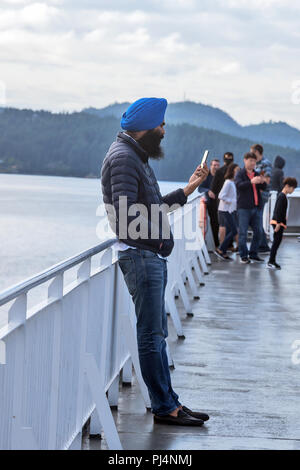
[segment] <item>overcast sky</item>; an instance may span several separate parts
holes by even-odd
[[[241,124],[255,123],[264,120],[284,120],[300,129],[300,95],[300,2],[293,0],[56,0],[38,1],[24,0],[0,0],[0,102],[4,100],[4,88],[6,88],[6,105],[58,111],[79,110],[88,106],[102,107],[117,101],[131,101],[143,96],[166,97],[169,102],[181,101],[185,98],[222,108]]]

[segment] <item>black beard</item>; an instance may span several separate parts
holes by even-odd
[[[138,141],[139,145],[146,151],[150,158],[157,160],[162,159],[164,156],[164,152],[161,146],[160,145],[161,141],[163,138],[156,130],[152,129],[146,132]]]

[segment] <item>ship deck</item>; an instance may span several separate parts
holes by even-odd
[[[299,261],[300,245],[296,238],[286,237],[279,252],[278,260],[283,270],[274,272],[259,264],[241,265],[238,257],[231,263],[213,259],[209,275],[205,277],[206,285],[199,288],[200,300],[193,303],[194,317],[186,317],[180,304],[186,340],[179,340],[170,321],[169,344],[175,366],[172,375],[173,388],[180,396],[182,403],[193,409],[207,411],[211,418],[202,428],[190,428],[154,424],[151,412],[146,412],[136,382],[131,387],[121,388],[118,411],[113,411],[123,448],[127,450],[154,450],[273,449],[300,450],[300,365],[292,360],[294,340],[300,340],[299,290],[300,280],[300,266]],[[83,440],[83,449],[107,449],[105,439],[89,439],[86,435]]]

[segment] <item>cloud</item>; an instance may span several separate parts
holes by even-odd
[[[0,30],[7,30],[19,28],[34,28],[41,29],[50,24],[53,19],[59,14],[59,10],[55,7],[46,5],[45,3],[32,3],[25,6],[21,9],[9,10],[3,11],[0,17]]]
[[[80,109],[86,106],[104,106],[112,102],[132,100],[143,95],[166,96],[170,102],[181,100],[185,94],[189,99],[215,105],[224,109],[240,122],[246,123],[271,119],[287,120],[300,127],[299,108],[291,102],[291,84],[300,77],[299,4],[290,0],[200,0],[127,0],[50,0],[46,1],[16,0],[2,0],[0,10],[0,80],[5,84],[8,103],[13,106],[67,110]]]

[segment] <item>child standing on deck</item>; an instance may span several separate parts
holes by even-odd
[[[293,193],[298,184],[296,179],[292,177],[287,177],[283,182],[283,186],[282,192],[278,195],[274,210],[273,217],[271,224],[274,230],[274,237],[269,260],[267,267],[270,269],[281,269],[280,265],[276,263],[276,255],[279,247],[282,240],[284,229],[288,228],[286,225],[287,203],[287,195]]]

